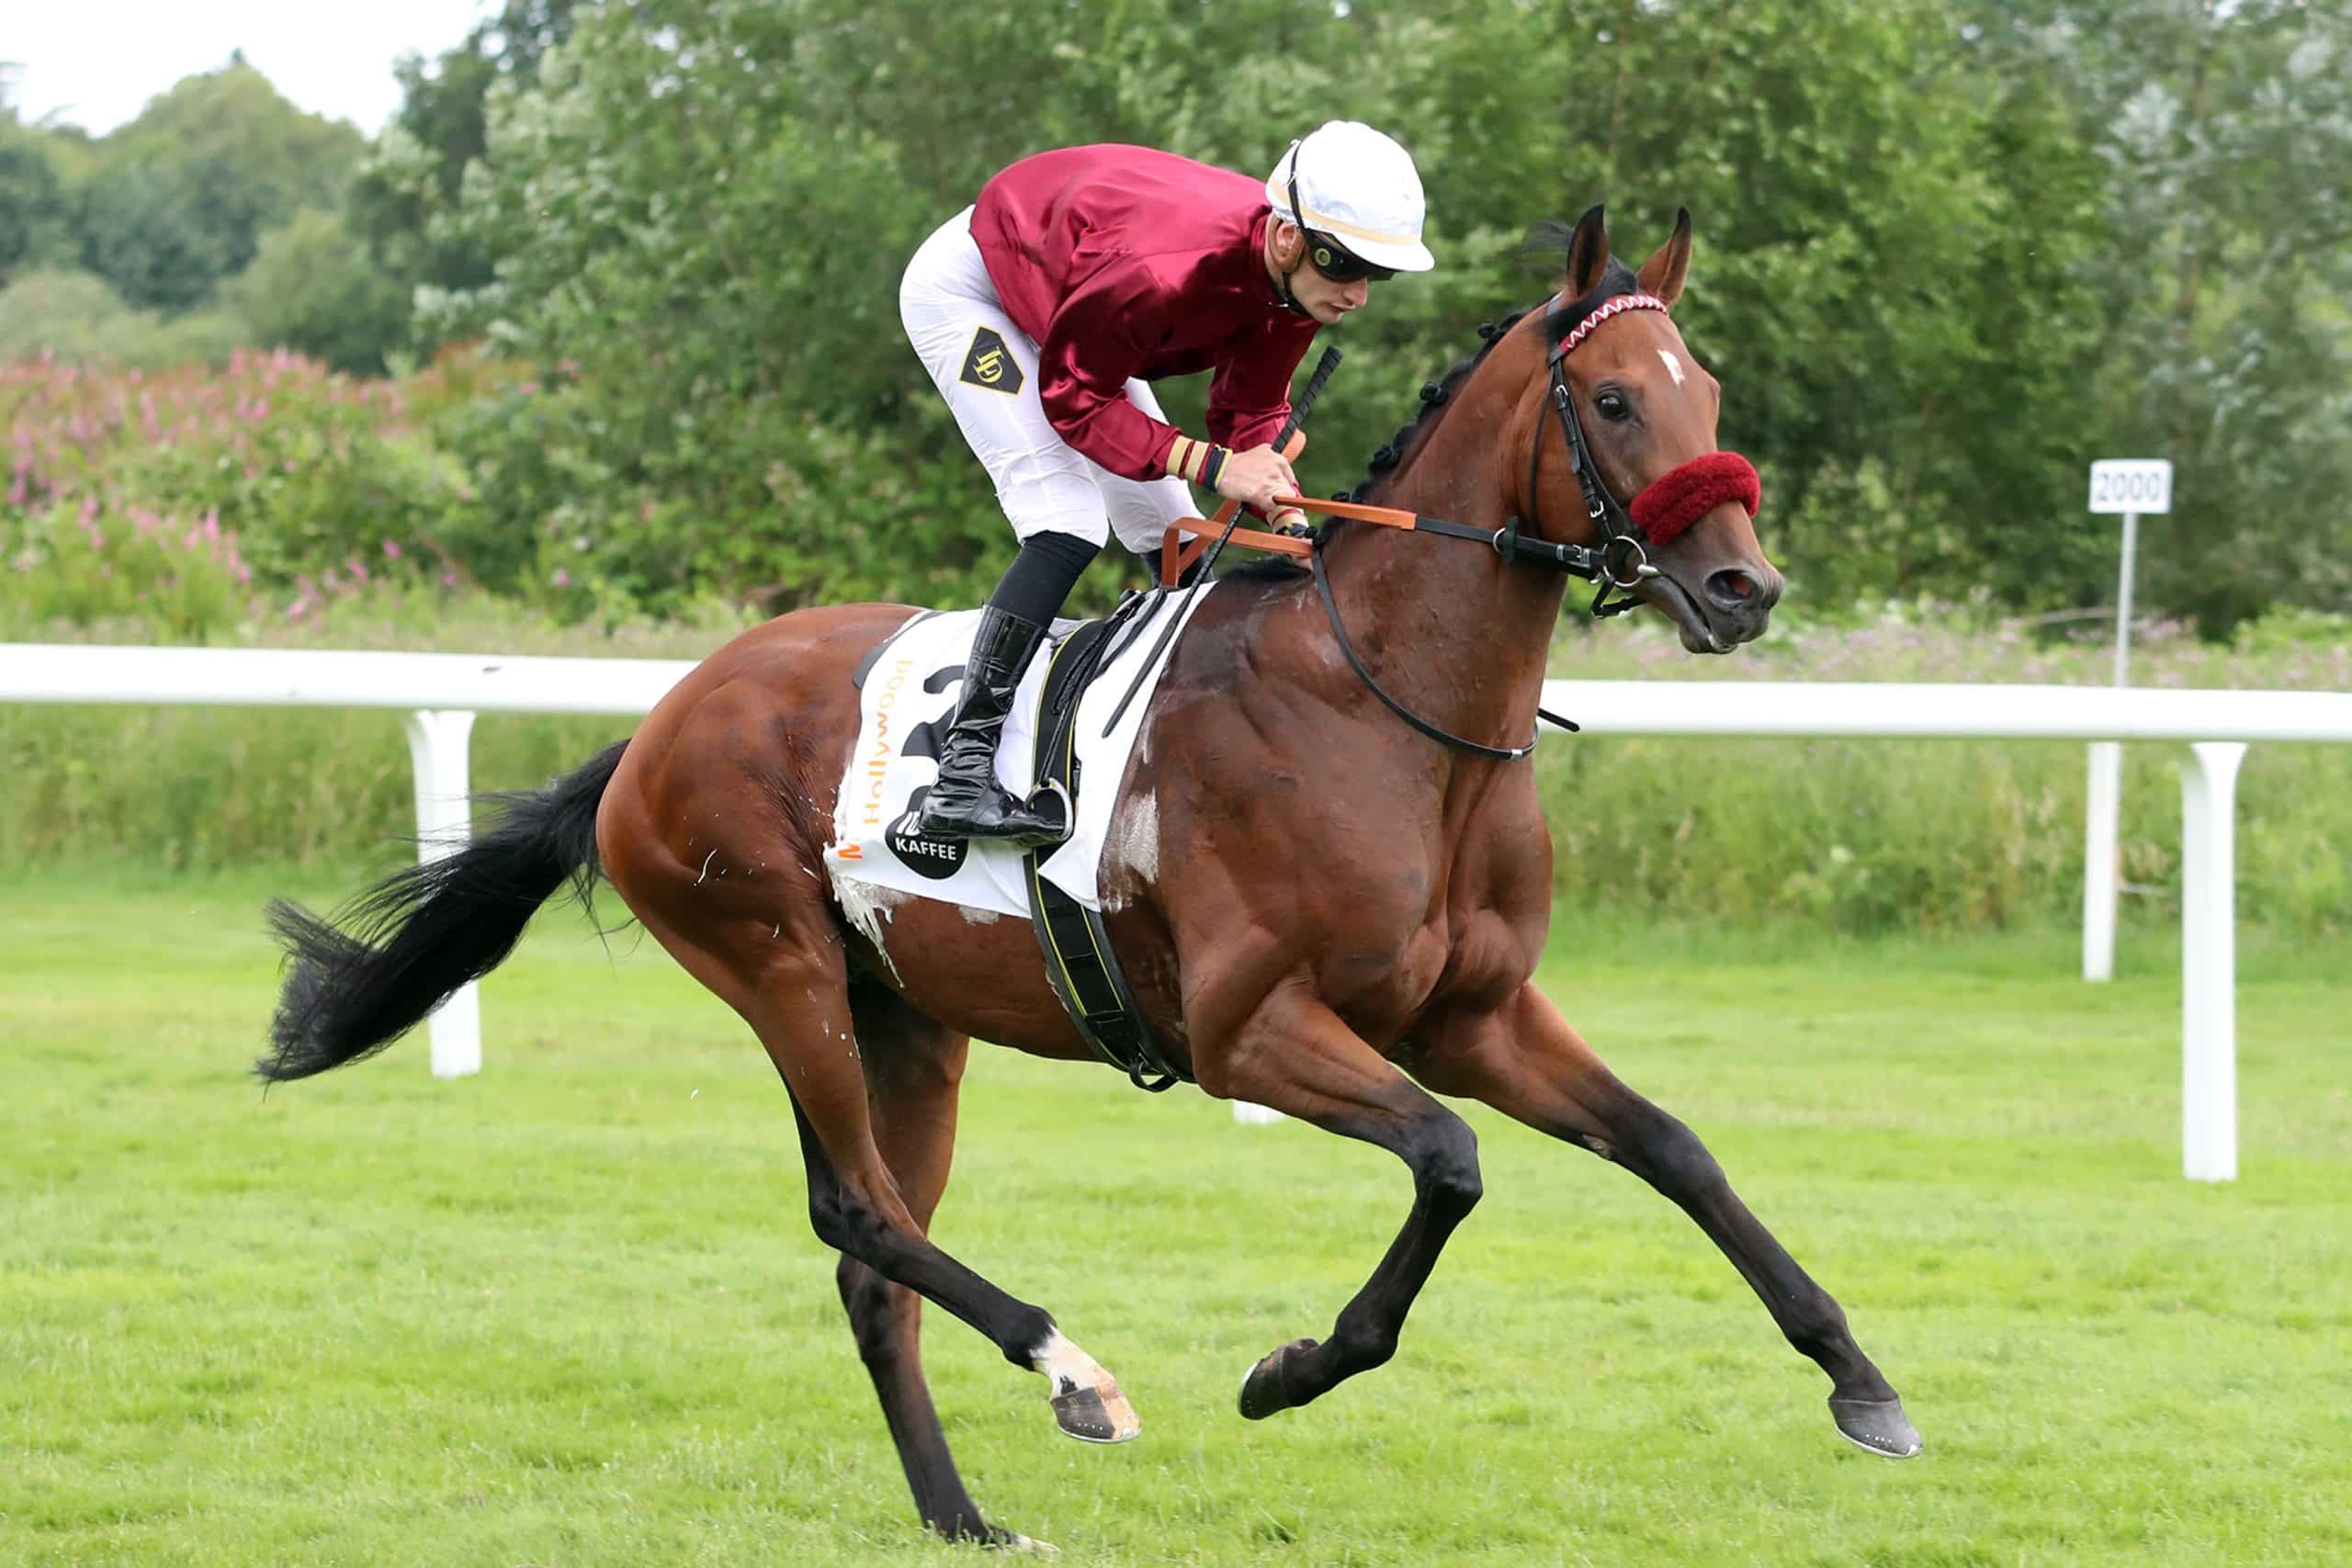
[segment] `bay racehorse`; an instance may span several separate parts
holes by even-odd
[[[1588,547],[1636,598],[1672,618],[1690,651],[1725,652],[1761,633],[1782,584],[1753,533],[1754,470],[1715,446],[1719,390],[1670,318],[1692,254],[1689,214],[1637,273],[1612,258],[1598,207],[1570,233],[1558,296],[1510,321],[1436,388],[1357,499],[1442,518],[1496,547],[1351,522],[1328,525],[1314,571],[1283,561],[1234,572],[1209,595],[1177,643],[1120,792],[1102,886],[1112,937],[1163,1053],[1213,1096],[1251,1100],[1395,1154],[1411,1172],[1413,1201],[1391,1247],[1324,1337],[1284,1344],[1249,1371],[1239,1404],[1251,1419],[1307,1404],[1393,1357],[1411,1303],[1482,1190],[1475,1135],[1434,1094],[1472,1099],[1627,1168],[1690,1213],[1760,1297],[1782,1334],[1828,1374],[1836,1428],[1870,1451],[1905,1457],[1920,1447],[1894,1390],[1853,1339],[1842,1311],[1747,1209],[1694,1133],[1620,1081],[1532,980],[1553,905],[1552,847],[1524,753],[1566,584],[1554,567]],[[911,611],[869,604],[801,610],[746,632],[695,667],[632,736],[545,791],[507,797],[501,820],[458,854],[389,878],[331,925],[280,901],[270,911],[290,959],[264,1077],[298,1078],[378,1051],[508,953],[536,906],[601,872],[659,942],[750,1024],[789,1090],[817,1235],[842,1253],[837,1284],[923,1520],[943,1536],[1023,1544],[983,1517],[953,1465],[918,1358],[919,1302],[928,1300],[979,1331],[1016,1367],[1042,1373],[1060,1427],[1096,1442],[1132,1438],[1139,1425],[1118,1384],[1036,1305],[1016,1297],[926,1238],[949,1171],[960,1078],[972,1036],[1048,1058],[1091,1060],[1020,921],[970,922],[953,906],[912,897],[853,926],[830,885],[823,854],[861,712],[851,672]]]

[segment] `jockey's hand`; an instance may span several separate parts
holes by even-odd
[[[1253,506],[1263,515],[1272,516],[1275,511],[1273,496],[1299,494],[1295,474],[1289,462],[1270,446],[1264,445],[1229,456],[1217,477],[1216,488],[1220,496]]]

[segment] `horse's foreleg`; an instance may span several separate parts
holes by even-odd
[[[1537,1129],[1577,1143],[1637,1174],[1690,1214],[1757,1292],[1791,1344],[1820,1365],[1834,1382],[1829,1404],[1840,1433],[1871,1452],[1907,1458],[1922,1446],[1892,1385],[1856,1344],[1840,1305],[1802,1269],[1735,1193],[1717,1162],[1690,1128],[1618,1080],[1542,993],[1530,984],[1498,1012],[1470,1024],[1430,1051],[1417,1067],[1422,1081],[1440,1092],[1476,1098]]]
[[[1414,1201],[1403,1227],[1367,1282],[1340,1312],[1329,1340],[1297,1340],[1263,1358],[1247,1377],[1240,1397],[1241,1414],[1254,1420],[1314,1400],[1345,1379],[1391,1359],[1406,1316],[1450,1235],[1482,1195],[1475,1134],[1462,1120],[1422,1091],[1313,997],[1284,989],[1265,1000],[1224,1051],[1199,1051],[1196,1061],[1203,1087],[1213,1094],[1267,1105],[1328,1131],[1374,1144],[1402,1158],[1414,1177]]]

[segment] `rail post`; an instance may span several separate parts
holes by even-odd
[[[2180,760],[2183,808],[2183,1171],[2188,1179],[2232,1181],[2237,1177],[2234,1009],[2234,798],[2236,779],[2247,747],[2243,742],[2195,742]]]
[[[470,731],[476,716],[470,710],[414,710],[404,715],[404,728],[412,755],[420,864],[426,864],[465,847],[470,837],[469,787]],[[435,1077],[450,1078],[480,1073],[482,1058],[478,988],[470,981],[451,996],[429,1019],[430,1066]]]

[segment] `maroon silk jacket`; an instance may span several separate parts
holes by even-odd
[[[1142,413],[1125,396],[1125,382],[1215,370],[1208,400],[1209,438],[1237,451],[1268,443],[1288,415],[1290,381],[1318,325],[1283,306],[1261,259],[1270,212],[1261,184],[1247,176],[1144,147],[1105,144],[1046,152],[1015,163],[987,183],[976,203],[971,231],[1008,316],[1039,344],[1039,394],[1049,422],[1072,447],[1109,471],[1137,479],[1157,479],[1178,431]]]

